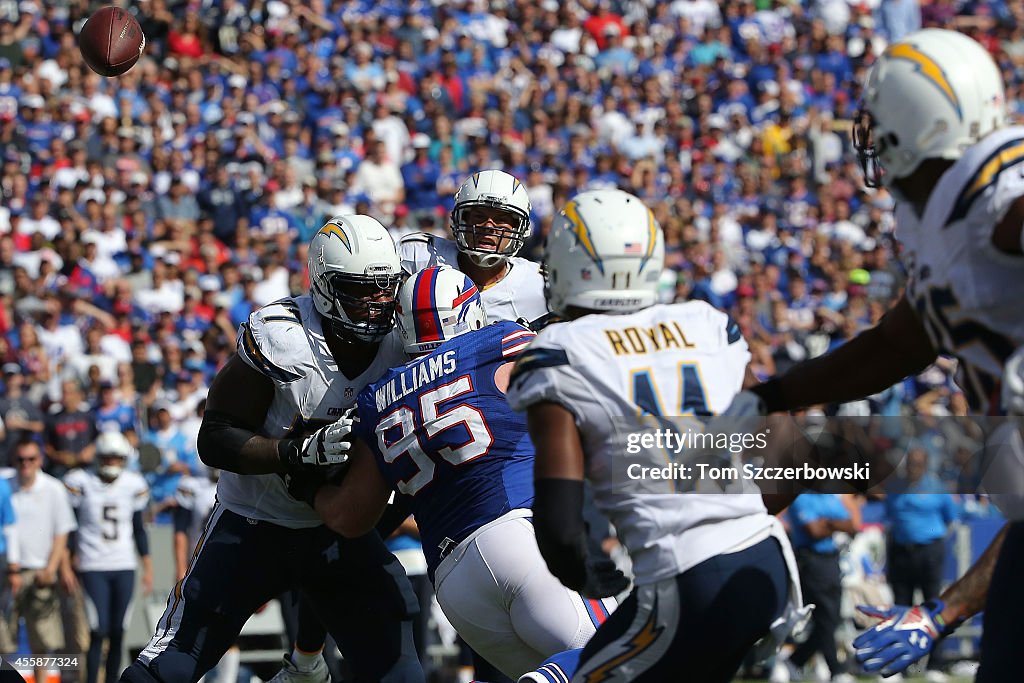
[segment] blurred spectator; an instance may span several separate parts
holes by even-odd
[[[7,624],[9,634],[17,634],[19,619],[24,619],[31,653],[36,656],[66,652],[60,598],[58,592],[58,573],[67,551],[67,536],[77,527],[66,489],[56,478],[42,472],[43,454],[38,443],[23,440],[14,446],[13,461],[16,472],[12,502],[16,517],[18,588]],[[47,666],[35,667],[36,680],[46,680]]]
[[[85,401],[80,382],[76,379],[69,379],[61,382],[61,398],[45,421],[46,450],[48,459],[47,472],[55,477],[61,477],[70,469],[91,463],[93,459],[94,449],[94,442],[97,432],[95,413]]]
[[[154,501],[159,504],[171,501],[182,476],[190,474],[200,475],[205,467],[199,462],[195,448],[173,420],[171,413],[171,405],[164,400],[153,404],[150,412],[149,429],[142,437],[142,441],[156,446],[160,450],[161,458],[157,471],[147,473],[146,477]]]
[[[0,398],[0,418],[4,426],[3,453],[0,466],[7,467],[12,465],[11,456],[14,445],[30,439],[40,441],[44,430],[44,417],[36,402],[24,393],[26,379],[21,366],[16,363],[5,363],[2,368],[4,383],[3,394]]]

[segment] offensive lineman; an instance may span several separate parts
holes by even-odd
[[[548,571],[538,551],[531,524],[533,452],[523,418],[512,411],[503,397],[512,363],[527,347],[536,334],[509,320],[485,325],[486,314],[477,288],[465,274],[451,268],[433,266],[409,278],[400,290],[398,327],[412,361],[391,371],[361,392],[358,402],[360,444],[354,448],[349,472],[341,486],[322,490],[316,506],[328,525],[347,536],[359,536],[375,526],[394,487],[404,506],[414,512],[440,606],[467,644],[512,679],[539,665],[548,655],[585,644],[614,607],[614,601],[597,599],[619,593],[629,581],[606,559],[600,585],[590,585],[589,599],[565,588]]]
[[[313,237],[309,250],[310,295],[279,300],[252,313],[239,329],[237,353],[214,378],[199,438],[199,454],[206,465],[224,470],[218,483],[218,500],[184,577],[176,586],[152,639],[121,679],[125,681],[176,683],[197,680],[218,661],[254,610],[289,588],[298,587],[307,594],[352,667],[355,681],[423,681],[413,644],[410,617],[416,606],[406,576],[375,532],[350,541],[332,533],[306,504],[289,496],[283,477],[326,471],[346,460],[352,421],[348,414],[359,390],[405,356],[392,331],[396,293],[402,272],[393,241],[385,228],[369,216],[335,216]],[[319,653],[309,661],[310,668],[324,665]]]
[[[513,408],[527,413],[530,434],[536,448],[534,521],[539,547],[550,569],[568,587],[581,590],[590,579],[581,508],[584,477],[593,483],[596,506],[610,518],[633,561],[635,588],[584,648],[573,681],[676,681],[681,672],[701,683],[730,680],[753,644],[798,611],[800,598],[792,552],[779,522],[767,512],[759,494],[676,494],[671,482],[651,482],[643,494],[614,479],[612,417],[648,413],[652,415],[712,415],[725,408],[742,386],[750,355],[734,321],[703,302],[654,305],[664,257],[664,237],[651,211],[635,196],[614,190],[585,192],[570,201],[556,219],[546,245],[547,297],[551,311],[569,321],[545,328],[516,363],[507,397]],[[664,465],[664,453],[652,448],[630,461]]]
[[[143,570],[142,585],[146,594],[152,591],[153,571],[147,534],[143,521],[143,513],[149,501],[149,488],[141,475],[125,470],[132,448],[126,437],[119,432],[103,432],[97,439],[95,449],[96,467],[71,470],[63,479],[78,521],[78,529],[75,533],[74,553],[79,577],[89,608],[90,643],[86,658],[87,683],[97,683],[104,640],[109,639],[105,668],[107,683],[115,682],[120,672],[125,619],[131,604],[135,584],[136,552],[141,558]]]
[[[729,408],[730,413],[794,410],[809,405],[854,400],[880,391],[933,363],[941,352],[959,359],[959,380],[974,414],[1024,415],[1024,326],[1020,312],[1024,283],[1020,276],[1024,258],[1024,127],[1006,127],[1006,98],[1000,70],[986,50],[973,39],[954,31],[924,28],[890,45],[869,73],[863,106],[853,132],[868,186],[884,185],[897,198],[896,225],[910,277],[905,297],[875,326],[828,354],[803,363],[755,388]],[[986,683],[1016,679],[1022,641],[1018,617],[1024,606],[1024,586],[1018,581],[1024,567],[1024,510],[1019,482],[1024,474],[1019,433],[1011,420],[989,435],[989,444],[1011,444],[995,458],[986,477],[1004,481],[994,500],[1011,520],[967,574],[938,599],[919,606],[872,611],[885,620],[856,639],[857,657],[868,670],[894,675],[930,652],[937,640],[985,606],[985,624],[977,682]]]

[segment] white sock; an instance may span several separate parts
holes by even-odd
[[[322,648],[312,653],[308,653],[304,652],[298,648],[294,646],[291,657],[293,664],[301,671],[311,671],[315,666],[322,653]]]
[[[223,655],[218,665],[219,673],[217,683],[234,683],[238,680],[238,676],[240,665],[240,650],[236,647],[232,647]]]

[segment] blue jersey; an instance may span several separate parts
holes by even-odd
[[[394,487],[399,503],[415,515],[431,578],[439,560],[440,546],[446,538],[459,543],[478,528],[514,509],[532,507],[534,454],[524,416],[513,411],[494,382],[497,368],[516,359],[536,335],[514,322],[502,321],[447,341],[431,353],[387,372],[380,380],[366,387],[358,397],[357,435],[372,448],[384,478]]]

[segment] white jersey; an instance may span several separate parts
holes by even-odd
[[[261,431],[263,436],[276,439],[295,437],[335,421],[352,406],[363,387],[380,377],[388,368],[403,364],[408,360],[397,334],[390,334],[382,341],[376,357],[365,371],[355,378],[348,378],[340,371],[324,337],[320,318],[309,295],[279,300],[254,311],[246,322],[240,325],[237,342],[238,357],[274,382],[275,393]],[[268,521],[290,528],[306,528],[321,525],[322,521],[313,509],[289,495],[282,477],[276,474],[244,475],[223,471],[218,482],[217,498],[225,508],[241,516]]]
[[[149,501],[149,489],[144,479],[138,473],[126,470],[111,482],[103,481],[93,469],[71,470],[63,480],[78,518],[77,551],[80,571],[113,571],[134,570],[138,565],[134,535],[133,518],[135,513],[144,510]]]
[[[509,257],[510,269],[502,280],[481,290],[481,296],[487,315],[487,323],[504,320],[517,321],[522,317],[531,322],[540,318],[548,313],[544,292],[544,281],[537,263],[518,257]],[[426,233],[416,233],[402,238],[398,247],[403,269],[411,274],[435,265],[448,265],[458,270],[458,248],[456,242]]]
[[[654,306],[628,315],[592,315],[544,328],[516,364],[507,398],[518,412],[542,400],[560,403],[573,413],[583,439],[586,478],[593,484],[595,505],[609,518],[630,555],[638,585],[669,578],[768,531],[772,523],[759,494],[675,493],[672,482],[654,482],[637,487],[613,480],[613,472],[624,470],[621,449],[616,443],[615,418],[638,416],[641,409],[655,415],[713,415],[727,408],[741,388],[750,354],[736,324],[725,314],[698,300],[684,303]],[[665,467],[665,452],[649,448],[630,458],[643,466]]]
[[[216,494],[217,484],[206,477],[187,476],[182,478],[175,493],[175,501],[180,508],[189,511],[190,515],[189,525],[186,531],[189,548],[194,550],[213,508],[216,502]]]
[[[1024,315],[1020,315],[1024,292],[1024,258],[1000,252],[990,243],[994,228],[1005,215],[1013,201],[1024,194],[1024,127],[1012,127],[989,134],[944,173],[930,195],[921,218],[906,203],[896,206],[897,235],[903,246],[902,256],[909,272],[907,295],[921,317],[933,343],[940,352],[959,358],[959,382],[974,412],[998,411],[998,388],[1005,360],[1024,340]]]

